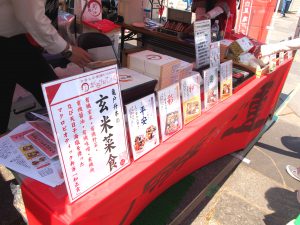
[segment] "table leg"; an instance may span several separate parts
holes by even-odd
[[[125,32],[125,28],[121,27],[121,36],[120,51],[120,61],[122,67],[123,64],[123,60],[122,62],[123,54],[124,44],[125,38],[125,34],[124,36]]]

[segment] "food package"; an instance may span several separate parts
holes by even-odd
[[[176,70],[176,66],[180,63],[180,60],[170,56],[158,53],[149,50],[145,50],[131,54],[129,54],[127,58],[127,66],[128,68],[136,71],[146,75],[152,78],[157,80],[158,82],[156,86],[156,90],[161,89],[170,85],[170,84],[174,78],[172,72]]]
[[[229,48],[232,53],[236,56],[239,56],[240,54],[248,52],[250,49],[254,47],[254,46],[250,40],[246,37],[242,37],[242,38],[236,40],[230,44]]]

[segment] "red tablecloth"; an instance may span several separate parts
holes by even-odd
[[[263,127],[268,117],[273,111],[289,70],[292,60],[285,63],[274,72],[258,79],[254,79],[225,101],[220,103],[189,124],[181,131],[135,162],[99,186],[89,193],[72,204],[69,203],[67,193],[64,185],[54,188],[49,187],[31,179],[25,179],[22,184],[22,192],[28,218],[29,224],[85,224],[89,225],[96,224],[110,225],[119,224],[130,224],[143,209],[160,194],[172,185],[195,170],[222,156],[244,148],[256,137]]]

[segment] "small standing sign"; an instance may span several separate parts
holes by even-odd
[[[218,71],[217,67],[213,67],[203,71],[204,89],[204,106],[205,110],[207,110],[214,106],[218,101]]]
[[[232,95],[232,60],[230,60],[225,62],[220,65],[220,100],[222,101],[226,99]]]
[[[54,81],[42,85],[44,95],[61,164],[70,201],[72,202],[81,197],[92,189],[129,164],[130,160],[128,151],[125,124],[117,70],[117,66],[115,65],[64,79]]]
[[[179,87],[179,83],[176,83],[168,87],[157,92],[158,97],[159,109],[161,134],[162,138],[162,142],[166,140],[177,132],[182,129],[182,121],[181,104]]]
[[[211,32],[211,21],[209,20],[202,20],[194,22],[194,33],[195,45],[196,61],[196,65],[195,65],[197,69],[210,65],[210,54]]]
[[[126,109],[127,113],[129,129],[131,145],[132,152],[134,160],[139,158],[154,148],[159,144],[159,136],[157,118],[155,99],[155,95],[152,94],[126,105]]]
[[[196,118],[197,117],[201,115],[201,107],[200,86],[200,74],[198,73],[196,74],[181,80],[181,90],[183,105],[183,113],[184,123],[185,125]]]

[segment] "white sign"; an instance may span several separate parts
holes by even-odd
[[[226,99],[232,95],[232,60],[230,60],[225,62],[220,65],[220,100],[222,101]]]
[[[209,109],[216,104],[217,104],[218,100],[218,70],[215,66],[214,68],[210,68],[208,69],[203,71],[204,89],[204,106],[205,110],[208,110]]]
[[[55,139],[70,200],[72,202],[85,194],[92,189],[129,164],[129,156],[127,144],[126,132],[117,71],[117,66],[115,65],[79,75],[47,83],[42,85],[43,90]]]
[[[285,53],[283,51],[281,52],[279,52],[279,65],[283,64],[285,59],[284,60],[285,55],[284,57]]]
[[[177,132],[182,129],[182,121],[181,104],[179,86],[179,82],[157,92],[159,105],[160,125],[161,130],[162,142],[166,140]]]
[[[181,92],[183,104],[183,112],[184,124],[188,123],[197,117],[201,114],[201,106],[200,85],[200,73],[196,74],[181,80]]]
[[[210,52],[211,34],[211,21],[209,20],[202,20],[194,22],[194,33],[195,43],[196,63],[196,67],[197,69],[210,65],[210,57],[209,50]]]
[[[276,70],[276,54],[272,54],[270,55],[269,64],[269,72],[272,72]]]
[[[131,143],[131,147],[133,155],[134,161],[151,150],[159,144],[159,133],[158,128],[156,108],[155,99],[155,95],[151,94],[143,98],[131,103],[126,106],[130,136]]]
[[[210,67],[217,67],[219,71],[220,69],[220,42],[219,41],[215,42],[214,42],[210,44]]]

